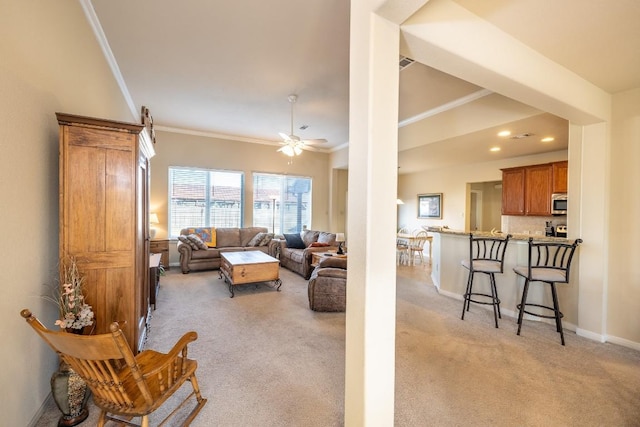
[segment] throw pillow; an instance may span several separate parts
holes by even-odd
[[[300,235],[296,233],[297,234],[284,234],[284,237],[286,241],[287,247],[293,249],[305,249],[306,247]]]
[[[262,239],[258,245],[259,246],[267,246],[274,237],[274,233],[266,233],[266,234],[263,239]]]
[[[247,244],[247,246],[252,247],[260,246],[261,242],[265,237],[268,234],[264,232],[258,232]]]
[[[188,245],[193,249],[191,250],[197,250],[199,249],[197,245],[191,241],[189,240],[187,236],[181,235],[179,238],[180,241]]]
[[[326,247],[331,246],[327,243],[317,242],[313,242],[309,247]]]
[[[335,245],[336,234],[334,233],[324,232],[320,232],[318,237],[317,242],[324,243],[326,243],[330,245]]]
[[[196,234],[190,234],[187,236],[188,240],[192,243],[192,248],[196,250],[201,249],[206,250],[208,247],[200,237]]]
[[[319,231],[307,230],[303,230],[301,233],[301,237],[305,245],[305,247],[309,247],[310,244],[317,241],[320,233]]]

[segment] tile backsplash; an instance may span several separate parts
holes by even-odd
[[[506,216],[504,214],[501,218],[501,225],[502,231],[506,233],[520,234],[545,235],[545,223],[548,221],[552,221],[554,228],[559,224],[566,224],[566,216],[551,216],[547,217],[539,216]]]

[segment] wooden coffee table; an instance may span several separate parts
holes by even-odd
[[[241,252],[225,252],[221,253],[221,265],[219,275],[220,279],[224,278],[229,287],[232,299],[234,296],[234,286],[253,283],[272,282],[275,289],[279,292],[282,283],[279,277],[279,260],[268,255],[260,251],[245,251]]]

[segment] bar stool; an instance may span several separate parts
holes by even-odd
[[[555,319],[556,329],[560,335],[562,345],[565,345],[562,323],[563,314],[559,308],[556,287],[556,283],[569,283],[570,268],[575,250],[582,240],[577,238],[573,243],[541,242],[534,243],[531,237],[528,243],[528,266],[518,266],[514,268],[514,273],[525,278],[521,302],[517,307],[519,311],[517,335],[520,335],[524,313],[541,318]],[[550,285],[553,303],[553,307],[540,304],[527,302],[527,298],[530,282],[541,282]],[[527,307],[536,307],[553,312],[553,316],[544,314],[527,311]]]
[[[470,232],[469,237],[470,252],[469,259],[462,260],[461,264],[469,270],[466,291],[464,295],[462,314],[461,319],[464,320],[465,311],[469,311],[471,301],[478,304],[492,305],[494,313],[495,327],[498,328],[498,318],[501,318],[500,307],[500,301],[496,287],[495,278],[495,273],[503,273],[504,258],[509,239],[512,237],[509,233],[506,237],[476,237]],[[476,292],[473,291],[473,284],[475,273],[482,273],[489,276],[490,293]]]

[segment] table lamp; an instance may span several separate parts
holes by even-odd
[[[155,213],[150,213],[149,218],[149,224],[159,224],[159,220],[157,214]],[[150,227],[149,234],[151,239],[155,238],[156,233],[156,229],[152,227]]]
[[[342,246],[345,240],[345,236],[344,233],[336,233],[336,242],[340,243],[339,244],[337,252],[337,254],[341,255],[345,253],[344,252]]]

